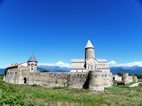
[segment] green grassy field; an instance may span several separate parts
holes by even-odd
[[[34,85],[35,86],[25,85],[18,85],[6,83],[0,79],[0,106],[45,106],[141,106],[142,104],[142,86],[135,87],[133,88],[129,88],[128,85],[122,85],[110,88],[105,89],[105,91],[103,92],[98,92],[86,90],[69,89],[60,87],[50,88],[45,88]]]
[[[139,82],[142,82],[142,79],[138,79]]]

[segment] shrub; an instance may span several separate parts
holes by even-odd
[[[31,85],[34,87],[35,86],[39,86],[36,84]]]
[[[142,78],[141,78],[137,80],[140,82],[142,82]]]
[[[52,88],[54,89],[64,89],[64,87],[58,86],[54,87]]]
[[[142,87],[142,83],[139,83],[139,86]]]

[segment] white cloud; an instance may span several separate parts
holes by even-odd
[[[69,63],[65,63],[61,61],[56,62],[58,63],[39,63],[39,65],[54,66],[66,67],[70,68],[70,64]]]
[[[140,62],[132,62],[124,64],[120,64],[120,66],[132,67],[133,66],[140,66],[141,68],[142,64],[142,61],[138,61]]]
[[[112,66],[116,66],[117,64],[117,62],[115,61],[111,61],[107,63],[109,64],[108,65],[111,67]]]
[[[130,67],[137,66],[142,67],[142,61],[132,62],[121,64],[119,64],[115,61],[111,61],[109,62],[108,63],[108,64],[111,68],[112,66],[119,67],[117,66]]]
[[[121,66],[126,67],[130,67],[137,66],[142,67],[142,61],[132,62],[122,64],[118,64],[117,62],[113,60],[113,61],[108,62],[108,64],[110,67],[114,67],[112,66],[117,67]],[[66,67],[70,68],[70,64],[69,63],[61,62],[63,61],[59,61],[56,63],[39,63],[39,65],[51,66],[55,66]]]

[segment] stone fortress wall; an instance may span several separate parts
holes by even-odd
[[[40,86],[53,87],[59,86],[64,87],[74,88],[81,89],[83,88],[98,91],[103,91],[105,87],[110,87],[114,85],[114,82],[119,81],[124,81],[125,83],[134,82],[132,81],[137,82],[137,77],[133,77],[128,75],[128,73],[126,73],[121,77],[116,75],[112,75],[108,66],[107,65],[107,61],[105,60],[95,59],[94,54],[94,48],[90,41],[88,41],[88,42],[85,49],[85,61],[84,59],[78,60],[79,59],[71,61],[71,72],[39,72],[37,69],[37,65],[38,61],[36,59],[34,55],[32,55],[26,63],[15,64],[10,66],[6,68],[4,79],[7,82],[17,84],[27,84],[31,85],[36,84]]]
[[[127,84],[131,82],[138,82],[138,80],[136,76],[129,76],[129,73],[123,73],[122,77],[122,81],[126,82],[124,83]]]
[[[129,76],[129,73],[122,73],[122,75],[121,76],[117,75],[113,75],[112,77],[113,79],[113,83],[115,81],[119,83],[127,84],[131,82],[138,82],[138,78],[135,76]]]
[[[21,67],[20,70],[17,71],[17,69],[13,69],[8,72],[7,73],[5,77],[5,81],[10,83],[17,84],[27,84],[31,85],[35,84],[40,86],[53,87],[59,87],[57,86],[72,88],[83,89],[81,88],[88,89],[98,91],[103,91],[105,87],[109,87],[113,85],[113,81],[112,83],[109,82],[113,79],[111,74],[107,75],[106,74],[108,73],[102,73],[101,70],[89,71],[89,73],[87,72],[29,72],[29,68]],[[128,76],[128,73],[126,73],[122,76],[114,75],[112,76],[116,78],[114,79],[117,81],[125,81],[125,84],[132,82],[137,82],[137,77],[133,76]],[[109,76],[111,77],[108,77]]]
[[[59,87],[57,86],[72,88],[83,89],[81,88],[88,89],[86,88],[93,90],[100,91],[104,90],[104,86],[105,87],[111,86],[109,82],[112,78],[110,77],[106,77],[109,75],[102,74],[99,70],[87,72],[29,72],[28,74],[28,69],[26,69],[24,70],[18,71],[18,73],[15,69],[15,73],[13,70],[11,70],[7,73],[5,77],[5,81],[10,83],[17,84],[27,84],[31,85],[35,84],[40,86],[53,87]],[[112,76],[111,74],[108,76]],[[11,72],[12,71],[14,72]]]
[[[30,73],[29,78],[27,83],[31,85],[36,84],[42,86],[52,87],[59,86],[63,87],[76,88],[80,89],[83,88],[87,88],[88,84],[88,73],[80,73],[80,72],[78,73],[64,72],[65,73],[61,72],[41,72],[43,73],[39,72],[41,73]]]
[[[46,86],[50,87],[59,86],[73,88],[77,88],[79,89],[86,88],[84,89],[88,88],[92,90],[97,90],[97,88],[102,87],[105,88],[103,87],[108,87],[112,85],[112,82],[111,84],[109,83],[112,78],[111,77],[107,77],[108,75],[103,74],[101,73],[99,74],[100,71],[98,69],[98,73],[97,71],[90,71],[88,75],[88,72],[74,72],[76,73],[70,72],[66,72],[64,73],[60,72],[46,73],[48,72],[38,73],[30,73],[29,82],[28,82],[30,85],[35,84],[42,86]],[[92,85],[97,87],[96,89],[95,89],[91,87]],[[109,76],[112,76],[111,73]]]

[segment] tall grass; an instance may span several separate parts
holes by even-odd
[[[69,89],[61,87],[47,88],[40,87],[38,86],[22,85],[18,85],[6,83],[1,80],[0,81],[0,105],[14,106],[18,105],[19,106],[103,106],[101,105],[108,106],[117,106],[115,105],[122,106],[133,106],[133,105],[137,106],[142,105],[142,86],[139,86],[134,88],[130,88],[126,85],[117,86],[110,88],[105,89],[105,91],[103,92],[98,92],[86,90],[82,89],[83,90],[73,89]]]

